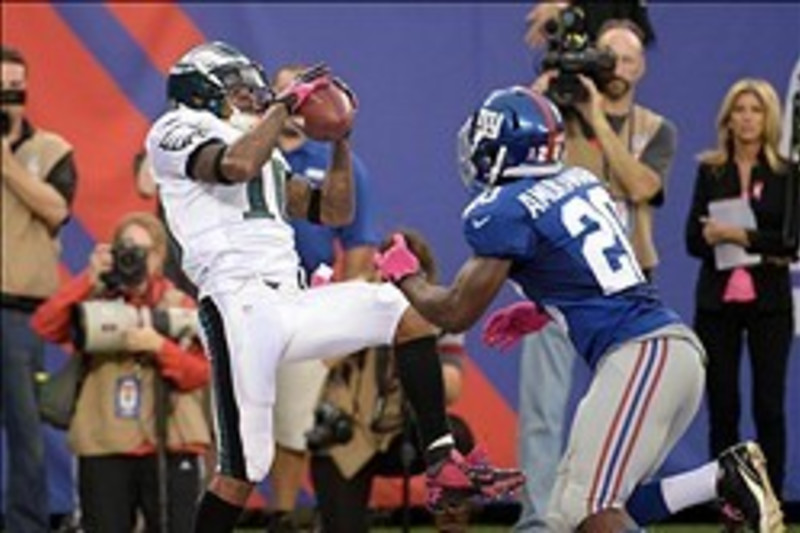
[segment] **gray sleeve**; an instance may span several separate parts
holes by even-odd
[[[664,119],[661,125],[642,153],[640,161],[652,169],[660,176],[662,185],[661,190],[650,200],[650,204],[656,207],[660,207],[664,203],[669,174],[676,150],[677,142],[677,131],[675,126],[671,121]]]

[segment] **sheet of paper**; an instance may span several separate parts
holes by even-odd
[[[747,229],[751,229],[757,227],[754,215],[748,201],[742,198],[732,198],[709,202],[709,216],[722,223]],[[756,264],[761,261],[760,255],[747,253],[744,248],[735,244],[726,243],[716,245],[714,250],[716,267],[719,271]]]

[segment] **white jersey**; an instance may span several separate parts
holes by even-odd
[[[184,271],[202,292],[234,289],[245,279],[259,276],[276,283],[298,283],[299,259],[295,249],[294,233],[285,214],[285,182],[290,176],[289,165],[277,150],[262,170],[260,177],[243,183],[227,184],[198,182],[186,175],[190,156],[202,145],[217,140],[230,144],[243,133],[209,112],[179,107],[166,113],[155,122],[147,135],[146,148],[152,160],[153,171],[169,227],[182,248]]]

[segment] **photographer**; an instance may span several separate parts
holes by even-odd
[[[85,373],[69,429],[69,442],[78,459],[79,492],[83,525],[86,532],[124,532],[132,530],[136,511],[142,510],[149,531],[163,530],[163,500],[159,493],[159,482],[168,483],[168,519],[170,532],[191,532],[191,519],[200,488],[200,458],[210,443],[209,426],[202,407],[203,387],[209,382],[209,365],[195,336],[187,334],[172,338],[159,331],[160,323],[121,327],[118,342],[110,342],[103,335],[113,331],[120,319],[94,325],[86,304],[128,304],[124,309],[147,310],[141,316],[160,316],[155,310],[194,309],[194,302],[162,276],[162,270],[166,252],[166,235],[163,225],[150,213],[134,213],[125,217],[116,228],[112,246],[99,244],[91,256],[88,270],[65,285],[33,315],[32,327],[47,340],[57,343],[69,343],[76,349],[74,356],[83,358]],[[162,406],[166,409],[166,471],[159,467],[157,414]],[[168,391],[166,401],[157,404],[157,386],[163,383]],[[95,338],[104,338],[110,347],[98,348]],[[83,324],[74,320],[78,309],[83,311]]]
[[[551,97],[554,102],[563,103],[565,95],[561,94],[559,78],[575,76],[581,85],[561,108],[567,118],[566,147],[566,160],[569,165],[586,167],[607,182],[631,241],[637,258],[646,275],[651,278],[659,259],[653,241],[653,209],[664,203],[664,187],[676,148],[676,128],[667,118],[635,102],[636,88],[646,72],[646,65],[642,32],[635,24],[624,20],[610,20],[598,32],[597,50],[614,52],[613,72],[604,65],[591,65],[591,73],[573,69],[578,65],[569,64],[571,72],[557,69],[548,71],[537,79],[532,88]],[[552,61],[565,66],[565,61]]]
[[[26,106],[30,95],[27,63],[21,51],[2,45],[2,100],[0,104],[0,132],[2,136],[2,176],[0,180],[2,264],[0,279],[0,306],[2,317],[0,372],[0,417],[8,446],[8,456],[0,459],[0,470],[7,465],[6,488],[5,523],[9,531],[36,533],[49,531],[49,518],[44,444],[36,402],[35,374],[43,368],[44,342],[29,328],[30,317],[40,303],[57,289],[60,248],[57,238],[61,227],[68,219],[77,181],[72,146],[57,134],[36,127],[27,119]]]
[[[629,20],[608,20],[600,27],[598,10],[587,10],[585,20],[577,9],[559,8],[555,26],[551,22],[548,51],[544,63],[545,73],[537,79],[532,88],[553,97],[566,119],[566,164],[586,167],[607,183],[645,275],[651,278],[658,259],[653,240],[653,209],[664,202],[663,189],[675,151],[676,131],[671,121],[636,103],[636,87],[645,74],[645,45],[647,40]],[[546,508],[556,476],[556,470],[569,420],[565,420],[576,356],[574,348],[560,326],[552,321],[540,331],[525,337],[520,367],[519,434],[519,461],[528,478],[521,498],[522,512],[514,530],[521,533],[545,531]],[[590,37],[597,26],[599,30],[596,47]],[[642,11],[634,20],[646,19],[646,12]]]
[[[397,477],[418,474],[424,471],[423,453],[416,435],[416,426],[404,407],[405,400],[394,368],[394,355],[391,347],[383,346],[360,351],[349,356],[331,369],[315,413],[315,426],[306,434],[308,447],[312,452],[311,473],[318,502],[323,531],[327,533],[360,533],[369,531],[369,499],[374,476]],[[439,335],[437,349],[441,364],[447,405],[451,405],[460,397],[462,382],[461,360],[464,355],[463,335]],[[436,279],[436,268],[430,247],[417,233],[405,231],[403,233],[429,279]],[[473,437],[465,422],[453,415],[447,415],[458,449],[472,460],[477,458]],[[451,513],[440,512],[435,516],[439,527],[450,521],[448,532],[462,530],[469,516],[468,508],[462,506]],[[461,529],[454,529],[455,522],[461,522]],[[408,445],[414,450],[409,454]]]

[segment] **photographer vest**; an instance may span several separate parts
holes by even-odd
[[[565,160],[568,165],[587,168],[600,178],[608,185],[610,193],[616,204],[618,213],[625,227],[640,265],[644,270],[651,270],[658,264],[658,256],[653,240],[653,207],[648,203],[633,203],[628,200],[617,176],[615,176],[600,146],[586,138],[577,121],[569,121],[567,127]],[[617,134],[634,157],[638,160],[663,123],[663,117],[641,106],[634,105]]]
[[[85,375],[68,435],[70,447],[76,455],[89,456],[142,453],[148,444],[156,446],[155,381],[159,372],[150,356],[136,356],[125,353],[111,354],[81,355],[86,359]],[[167,411],[167,446],[170,451],[201,452],[211,441],[206,405],[207,386],[185,392],[169,387]],[[184,306],[186,296],[171,285],[155,307],[162,309]],[[125,404],[125,393],[119,389],[126,386],[133,388],[128,396],[131,404]]]
[[[334,405],[353,418],[353,436],[349,442],[331,447],[328,452],[343,476],[349,480],[376,454],[387,450],[394,437],[402,431],[405,418],[402,405],[403,397],[399,382],[393,374],[393,351],[387,347],[376,347],[353,354],[337,364],[331,371],[321,396],[322,400]]]
[[[3,295],[43,299],[55,292],[59,284],[58,269],[60,246],[57,237],[52,234],[44,221],[34,214],[30,209],[6,183],[4,178],[0,188],[0,199],[2,203],[2,262],[1,291]],[[14,154],[23,167],[36,179],[45,180],[55,165],[72,150],[71,146],[58,135],[36,129],[30,138],[24,141]]]

